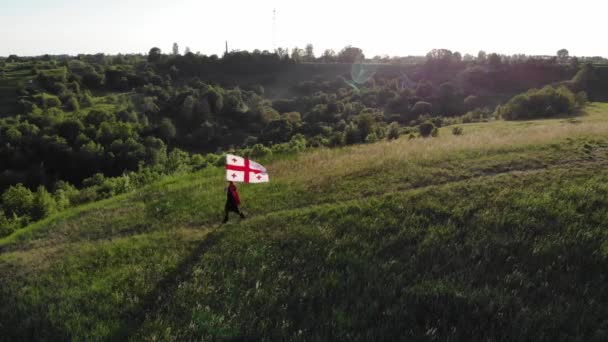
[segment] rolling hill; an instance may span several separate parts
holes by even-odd
[[[602,341],[608,339],[608,291],[606,287],[608,263],[608,104],[590,104],[584,116],[546,120],[463,124],[464,135],[451,135],[451,127],[443,127],[436,138],[388,141],[336,149],[317,149],[298,155],[270,157],[263,161],[271,174],[271,184],[239,186],[247,220],[232,217],[227,225],[219,225],[223,207],[223,169],[210,167],[196,173],[173,176],[138,191],[65,211],[0,240],[0,340],[321,340],[364,341],[371,340]]]

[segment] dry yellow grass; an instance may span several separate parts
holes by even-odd
[[[563,141],[568,138],[587,137],[598,137],[608,135],[608,104],[591,104],[587,110],[587,114],[571,120],[565,119],[558,119],[517,122],[496,121],[489,123],[464,125],[464,135],[456,136],[451,134],[451,127],[442,128],[438,137],[425,139],[419,138],[411,140],[403,137],[395,141],[385,141],[373,144],[355,146],[343,149],[324,149],[305,154],[296,159],[276,162],[270,168],[276,179],[293,180],[306,183],[321,182],[334,178],[368,170],[374,170],[407,164],[411,167],[451,156],[461,152],[484,154],[491,151],[510,150],[536,145],[549,144]]]

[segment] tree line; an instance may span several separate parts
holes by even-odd
[[[437,127],[451,123],[489,120],[493,118],[518,119],[522,110],[532,117],[572,113],[586,101],[587,94],[599,94],[604,84],[598,66],[578,63],[561,52],[562,61],[532,58],[518,60],[480,53],[475,60],[446,49],[433,50],[418,64],[408,69],[389,69],[384,73],[367,72],[362,50],[348,45],[337,55],[340,61],[357,65],[366,77],[360,79],[351,72],[335,77],[312,77],[304,82],[284,82],[285,92],[280,97],[267,93],[265,87],[277,81],[266,77],[270,73],[292,73],[305,56],[315,56],[311,46],[293,55],[279,49],[276,53],[235,51],[221,57],[196,55],[190,51],[181,56],[177,45],[169,56],[153,47],[148,55],[85,55],[74,57],[9,58],[0,62],[2,74],[26,69],[29,81],[16,88],[22,113],[0,118],[0,189],[3,193],[0,219],[9,231],[68,206],[102,198],[145,184],[160,175],[183,170],[191,170],[217,163],[223,151],[236,151],[256,156],[299,151],[308,147],[333,147],[396,138],[405,133],[411,137],[437,135]],[[505,104],[508,99],[520,93],[561,81],[561,87],[526,93]],[[542,109],[534,109],[540,100]],[[457,128],[453,134],[463,134]]]

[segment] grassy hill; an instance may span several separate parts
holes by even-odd
[[[592,104],[586,114],[578,118],[463,125],[464,135],[451,135],[451,127],[441,128],[438,138],[391,141],[332,150],[320,149],[297,156],[265,160],[272,183],[239,187],[248,219],[220,225],[224,199],[223,170],[211,167],[197,173],[171,177],[136,192],[66,211],[0,239],[0,340],[258,340],[498,340],[605,341],[608,337],[608,291],[606,285],[608,264],[608,104]]]

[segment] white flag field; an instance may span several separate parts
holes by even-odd
[[[269,182],[269,176],[266,169],[260,164],[246,158],[230,154],[226,154],[226,180],[235,182],[254,183],[260,183]]]

